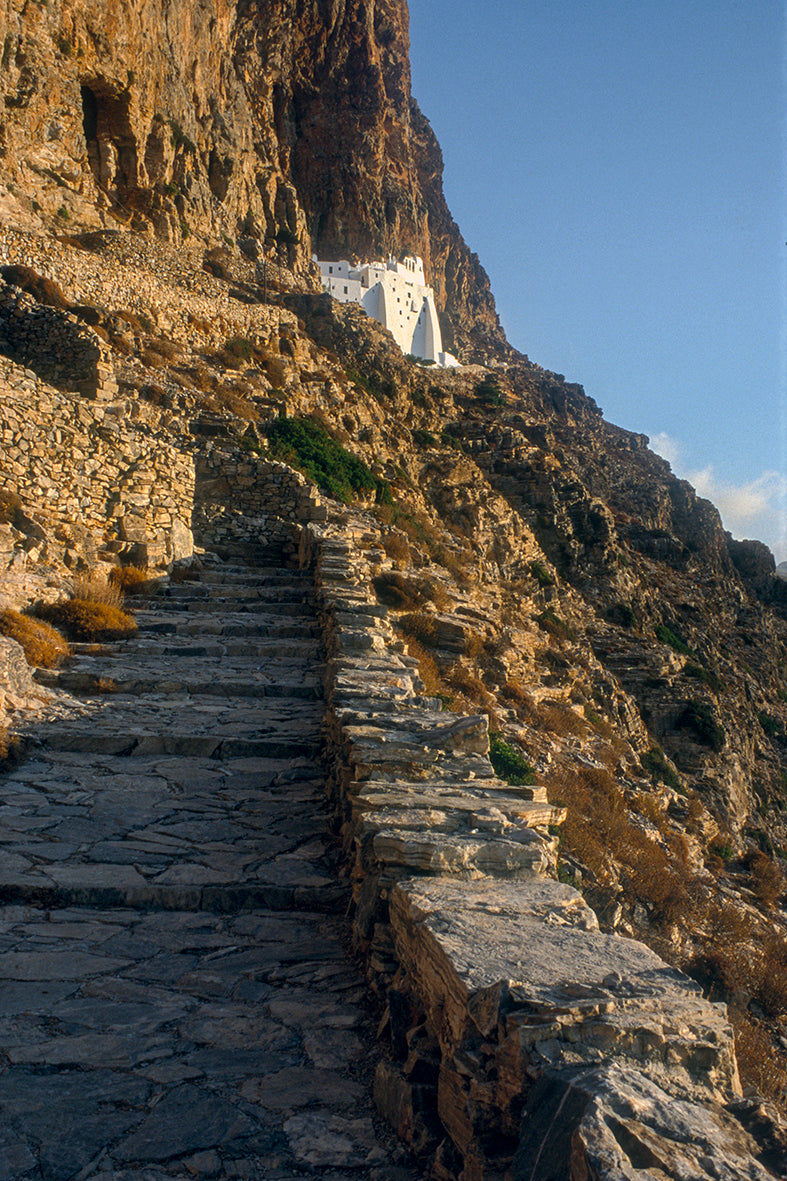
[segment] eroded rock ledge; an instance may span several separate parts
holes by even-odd
[[[489,759],[486,717],[456,718],[439,711],[439,702],[425,696],[415,662],[403,649],[371,588],[371,568],[382,556],[368,518],[305,527],[300,560],[315,567],[328,651],[329,796],[353,882],[355,940],[368,962],[370,977],[386,1008],[380,1031],[389,1048],[375,1079],[377,1105],[437,1178],[478,1181],[504,1176],[520,1181],[677,1177],[726,1179],[770,1177],[768,1149],[745,1130],[748,1102],[741,1099],[732,1033],[724,1006],[705,1001],[698,986],[638,942],[604,934],[578,891],[551,878],[555,843],[547,827],[560,819],[539,787],[511,787],[495,777]]]

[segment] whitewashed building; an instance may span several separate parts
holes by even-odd
[[[455,367],[460,364],[455,357],[443,351],[440,327],[432,288],[426,284],[422,259],[418,257],[406,257],[401,262],[393,259],[354,266],[346,260],[331,262],[315,260],[320,268],[324,290],[340,302],[354,302],[360,304],[368,314],[390,331],[404,354],[430,361],[441,367]]]

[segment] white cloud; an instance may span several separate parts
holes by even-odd
[[[768,469],[752,480],[737,484],[726,481],[718,476],[712,463],[699,470],[689,470],[683,462],[681,444],[664,431],[651,436],[650,447],[668,461],[677,477],[690,481],[699,495],[711,501],[719,511],[725,528],[737,539],[755,539],[763,541],[773,552],[777,562],[787,560],[787,475]]]
[[[650,437],[650,448],[659,455],[670,463],[673,469],[680,464],[680,458],[681,450],[679,442],[664,431]]]

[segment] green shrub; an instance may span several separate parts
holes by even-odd
[[[572,628],[552,610],[548,608],[536,617],[538,625],[541,629],[559,640],[574,640],[576,636]]]
[[[363,461],[352,455],[317,423],[307,418],[292,419],[278,418],[270,424],[267,431],[272,453],[277,458],[298,468],[316,483],[320,490],[337,500],[347,503],[356,495],[374,492],[377,503],[390,503],[392,499],[389,484],[374,475]]]
[[[654,747],[642,757],[641,762],[643,767],[652,777],[656,781],[661,782],[674,789],[678,789],[681,785],[677,774],[669,764],[660,748]]]
[[[533,561],[530,565],[530,573],[542,588],[549,587],[555,585],[555,578],[545,566],[540,561]]]
[[[663,624],[658,624],[655,629],[655,634],[658,640],[667,645],[680,654],[687,655],[692,655],[691,650],[687,644],[667,626]]]
[[[707,746],[715,752],[719,752],[724,746],[726,739],[726,733],[723,726],[715,718],[713,711],[708,703],[694,700],[688,703],[676,723],[678,728],[690,730],[698,742]]]
[[[432,447],[436,446],[437,441],[435,436],[431,432],[419,428],[412,431],[413,440],[418,446],[425,447]]]
[[[519,751],[504,740],[501,735],[496,733],[490,735],[490,743],[489,758],[496,775],[510,784],[515,786],[535,784],[536,780],[535,772],[533,768]]]
[[[632,607],[628,603],[620,602],[616,602],[610,606],[607,612],[607,617],[611,623],[624,628],[631,628],[635,621],[635,613]]]
[[[764,732],[770,737],[775,737],[779,736],[783,733],[780,721],[765,711],[758,712],[758,721]]]
[[[347,369],[347,376],[352,382],[374,398],[379,402],[392,398],[396,392],[396,388],[392,381],[379,379],[374,374],[362,374],[355,370]]]
[[[492,374],[488,374],[475,388],[475,397],[481,404],[487,407],[499,407],[505,404],[505,399],[498,378]]]
[[[172,145],[176,150],[182,148],[185,152],[196,153],[196,146],[192,140],[187,136],[178,122],[171,118],[169,122],[171,133],[171,141]]]
[[[715,673],[693,663],[687,663],[683,670],[683,675],[690,678],[698,680],[708,685],[711,690],[716,693],[723,692],[726,688],[724,681]]]

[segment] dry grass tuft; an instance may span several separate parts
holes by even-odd
[[[103,604],[117,608],[122,609],[124,598],[123,592],[120,585],[100,574],[92,571],[87,573],[78,574],[74,577],[73,584],[72,598],[89,602]]]
[[[591,733],[589,724],[567,705],[560,704],[555,702],[544,702],[539,706],[538,711],[541,727],[546,731],[558,736],[564,736],[568,734],[584,737]]]
[[[23,649],[26,661],[30,666],[50,669],[56,667],[69,656],[69,647],[64,637],[51,625],[9,609],[0,612],[0,634],[18,642]]]
[[[419,673],[425,687],[425,691],[428,695],[440,697],[444,700],[448,699],[447,688],[443,680],[437,663],[432,655],[415,638],[407,637],[407,652],[418,661]]]
[[[256,424],[260,418],[259,408],[245,396],[229,386],[219,385],[205,401],[204,406],[213,412],[222,413],[228,412],[236,417]]]
[[[109,603],[81,598],[74,598],[42,609],[41,614],[65,633],[71,640],[80,642],[107,641],[127,638],[136,633],[137,626],[132,617],[116,606]]]
[[[110,584],[116,587],[125,595],[137,595],[146,593],[151,587],[155,580],[151,578],[149,571],[140,567],[130,565],[114,567],[110,572],[109,577]]]

